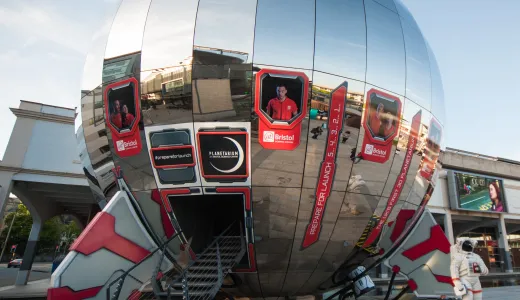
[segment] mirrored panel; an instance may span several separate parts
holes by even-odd
[[[193,121],[192,110],[192,66],[188,59],[185,65],[147,71],[141,73],[141,104],[143,116],[143,121],[145,125],[155,125],[184,123]]]
[[[429,111],[431,108],[431,79],[429,57],[423,37],[418,27],[414,23],[402,22],[406,53],[406,89],[405,96],[425,108]]]
[[[198,1],[182,1],[154,0],[150,6],[143,39],[143,45],[141,65],[141,99],[143,115],[143,120],[145,125],[175,124],[188,122],[192,122],[192,93],[191,95],[193,36]]]
[[[103,111],[102,86],[98,87],[85,95],[81,101],[82,105],[83,133],[92,170],[87,169],[89,174],[96,180],[90,179],[97,184],[99,189],[99,193],[109,199],[117,190],[115,183],[115,178],[112,170],[114,167],[113,159],[108,140]]]
[[[301,272],[306,273],[315,271],[321,258],[328,244],[341,209],[345,193],[332,191],[326,199],[322,193],[318,193],[316,189],[309,189],[303,188],[301,196],[298,214],[298,218],[290,262],[288,270],[288,274],[292,272]],[[309,278],[300,278],[302,286]],[[285,281],[293,281],[290,277]],[[294,281],[288,284],[294,286]]]
[[[363,0],[352,0],[348,1],[336,0],[316,0],[316,35],[314,59],[314,69],[324,72],[363,81],[365,80],[366,62],[366,38],[365,15]]]
[[[428,42],[426,42],[426,46],[428,51],[430,63],[430,67],[432,84],[432,92],[431,96],[432,100],[432,104],[431,111],[432,113],[442,125],[445,125],[446,117],[446,111],[444,99],[444,93],[442,81],[439,68],[434,54]]]
[[[292,248],[298,210],[300,195],[300,189],[294,188],[254,187],[253,193],[254,226],[255,234],[255,247],[258,273],[281,272],[285,272],[287,269]]]
[[[385,197],[393,197],[397,194],[399,194],[396,199],[403,200],[407,198],[413,184],[421,163],[427,141],[429,124],[431,117],[429,112],[409,99],[405,99],[405,102],[396,151],[390,172],[382,195]]]
[[[366,86],[365,101],[360,131],[356,150],[352,152],[352,158],[354,165],[350,177],[347,191],[355,193],[374,195],[381,195],[387,180],[397,148],[397,144],[399,135],[399,130],[402,118],[402,112],[404,101],[402,97],[367,84]]]
[[[334,169],[331,173],[333,178],[331,189],[338,191],[346,191],[353,163],[350,157],[352,150],[357,147],[363,107],[365,83],[315,71],[313,75],[311,106],[309,116],[309,135],[305,165],[303,188],[317,188],[319,178],[328,182],[329,176],[325,169],[330,162]],[[324,169],[323,176],[321,176],[321,169]]]
[[[396,5],[394,4],[394,0],[374,0],[374,1],[391,10],[392,11],[397,13]]]
[[[309,121],[306,117],[308,113],[303,114],[302,111],[308,111],[309,101],[311,88],[309,83],[307,87],[298,78],[305,77],[312,82],[312,72],[307,70],[296,70],[285,68],[273,68],[255,64],[253,78],[254,85],[253,90],[266,90],[264,97],[255,97],[253,104],[255,111],[252,116],[251,127],[252,132],[251,147],[253,180],[252,186],[291,187],[301,188],[303,176]],[[299,126],[295,120],[291,126],[288,121],[278,122],[271,122],[265,117],[256,113],[256,106],[258,102],[258,112],[263,115],[262,102],[268,108],[270,102],[279,109],[280,115],[290,117],[290,113],[296,112],[297,117],[292,120],[299,118]],[[267,76],[271,81],[263,84],[261,89],[256,87],[256,83],[261,78],[257,76],[261,71],[274,74],[274,80]],[[283,91],[284,101],[280,100],[278,92],[280,82],[285,87]],[[292,74],[296,72],[298,76],[283,77],[283,73]],[[285,102],[286,98],[293,100]],[[279,73],[282,77],[276,77]],[[305,90],[308,90],[305,98]]]
[[[114,159],[114,164],[122,170],[127,183],[132,190],[148,190],[155,189],[156,185],[151,166],[145,137],[140,98],[140,52],[104,60],[102,100],[106,124],[108,143]],[[122,64],[126,66],[123,68],[116,68]]]
[[[372,0],[366,0],[365,4],[367,31],[367,63],[366,82],[396,93],[403,96],[405,92],[405,57],[403,37],[400,21],[397,14],[382,6]]]
[[[194,64],[220,65],[225,64],[251,63],[252,59],[255,18],[257,0],[226,0],[222,1],[212,0],[200,0],[198,6],[197,19],[194,40]]]
[[[284,1],[270,0],[258,0],[254,40],[254,63],[275,66],[281,66],[306,69],[312,69],[313,64],[315,17],[315,0],[288,0]]]
[[[394,3],[397,11],[400,17],[406,22],[407,22],[411,24],[417,24],[414,18],[408,9],[403,3],[401,0],[394,0]]]
[[[249,121],[251,116],[252,90],[252,64],[210,65],[193,64],[192,86],[193,112],[193,117],[194,121]]]
[[[136,52],[141,50],[143,34],[148,11],[151,0],[127,0],[122,1],[111,27],[105,52],[105,58],[111,58],[130,53]]]
[[[193,35],[198,1],[189,1],[153,0],[150,6],[143,36],[142,57],[141,67],[143,71],[149,71],[155,69],[172,67],[191,64],[191,60],[193,45]]]

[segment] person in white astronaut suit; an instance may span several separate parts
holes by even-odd
[[[456,244],[450,247],[451,260],[450,269],[451,275],[454,285],[454,291],[457,296],[462,296],[462,300],[482,300],[482,289],[479,277],[482,275],[487,275],[489,271],[482,259],[478,254],[473,253],[473,250],[477,243],[477,241],[469,238],[457,238]]]

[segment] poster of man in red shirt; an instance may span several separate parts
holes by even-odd
[[[298,112],[298,108],[295,102],[287,96],[287,88],[285,84],[279,84],[276,88],[277,97],[273,98],[269,101],[266,109],[269,116],[274,120],[284,121],[288,121],[294,117]]]
[[[301,113],[303,90],[303,82],[297,78],[293,78],[270,76],[268,76],[262,80],[261,104],[261,108],[268,117],[270,122],[287,122],[289,125]]]

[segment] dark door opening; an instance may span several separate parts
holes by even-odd
[[[170,196],[169,198],[172,209],[186,239],[192,238],[191,248],[197,254],[202,253],[212,242],[217,237],[232,224],[231,232],[237,235],[241,232],[245,237],[245,217],[244,198],[243,194],[219,194],[217,195]],[[249,266],[247,251],[240,263],[236,266]]]

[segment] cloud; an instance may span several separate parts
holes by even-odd
[[[31,2],[31,5],[26,4],[16,1],[13,7],[0,7],[0,24],[4,26],[9,30],[25,36],[30,35],[24,46],[32,45],[39,38],[52,41],[62,46],[80,53],[85,53],[88,48],[89,39],[85,37],[91,37],[91,29],[84,26],[74,19],[74,15],[68,15],[49,5],[42,5],[39,8],[37,2]]]

